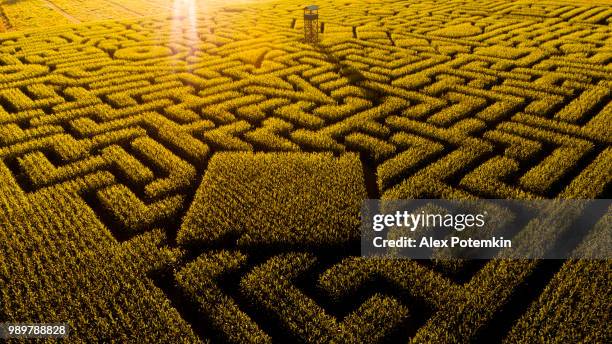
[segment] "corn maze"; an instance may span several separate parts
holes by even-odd
[[[160,16],[141,1],[118,14],[70,20],[57,12],[57,26],[26,30],[11,23],[10,6],[2,3],[0,48],[0,321],[69,322],[73,342],[358,343],[567,342],[606,343],[612,338],[610,323],[610,261],[556,261],[500,260],[465,262],[360,259],[359,254],[359,207],[363,199],[446,198],[611,198],[612,174],[612,5],[605,1],[512,1],[478,0],[410,1],[320,0],[320,45],[304,44],[301,14],[305,3],[293,0],[252,4],[222,4],[193,16],[169,13]],[[82,1],[53,1],[62,8],[85,8]],[[612,226],[612,218],[603,215],[594,226]],[[593,242],[609,246],[609,237]]]

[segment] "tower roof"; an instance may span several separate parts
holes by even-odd
[[[303,9],[312,11],[314,10],[318,10],[319,8],[319,6],[315,5],[311,5],[307,6]]]

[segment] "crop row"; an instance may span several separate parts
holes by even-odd
[[[136,340],[140,341],[171,340],[180,337],[195,343],[199,341],[191,328],[168,303],[164,294],[145,277],[148,272],[176,259],[178,252],[157,247],[166,239],[163,230],[154,230],[125,245],[119,245],[89,207],[78,197],[66,190],[56,189],[42,189],[38,193],[27,196],[22,192],[6,166],[0,162],[0,220],[4,225],[4,230],[0,232],[0,253],[3,258],[0,262],[0,296],[3,301],[0,307],[3,319],[7,321],[18,321],[22,319],[44,322],[68,322],[72,333],[77,333],[80,340],[90,341],[118,339],[123,341]]]
[[[194,202],[186,216],[177,238],[180,244],[211,243],[233,235],[239,235],[239,245],[291,245],[326,246],[345,243],[359,236],[355,229],[359,222],[358,211],[361,201],[366,196],[361,168],[358,158],[353,153],[334,158],[331,154],[277,153],[218,153],[211,158],[201,186],[196,193]]]

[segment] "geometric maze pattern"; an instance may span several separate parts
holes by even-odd
[[[175,237],[212,154],[223,151],[360,153],[371,198],[609,198],[612,179],[612,135],[612,9],[604,4],[558,1],[364,1],[321,0],[321,46],[301,44],[300,2],[226,7],[191,18],[145,18],[1,35],[0,41],[0,158],[27,198],[51,191],[82,198],[122,245],[138,239],[140,234],[161,227],[168,235],[164,245],[176,250]],[[502,340],[512,325],[496,338],[487,336],[500,317],[520,322],[521,316],[508,310],[519,294],[531,303],[544,288],[555,288],[535,280],[555,274],[563,263],[504,261],[451,265],[440,263],[363,261],[351,251],[340,253],[283,251],[249,252],[221,245],[184,250],[173,272],[164,274],[165,282],[156,283],[172,298],[189,300],[176,305],[203,340],[238,342],[280,342],[283,337],[298,342],[377,342],[383,338],[421,342],[460,342],[470,340]],[[207,326],[190,320],[189,312],[205,315]],[[525,292],[525,284],[537,286]]]

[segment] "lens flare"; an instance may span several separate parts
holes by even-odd
[[[174,40],[180,40],[185,39],[192,42],[198,39],[197,26],[197,14],[198,10],[203,11],[201,7],[207,5],[197,4],[197,0],[174,0],[172,8],[172,34],[171,38]]]

